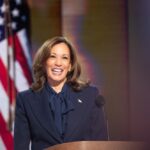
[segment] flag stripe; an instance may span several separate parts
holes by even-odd
[[[0,75],[0,79],[5,90],[8,96],[9,98],[10,96],[10,103],[12,103],[14,99],[14,95],[15,97],[14,92],[12,88],[13,86],[14,88],[14,82],[10,77],[8,73],[8,71],[3,64],[0,58],[0,69],[1,71]],[[9,80],[9,84],[8,86],[8,82]],[[15,90],[16,92],[16,89]]]
[[[31,84],[32,80],[30,72],[29,66],[27,65],[28,63],[24,54],[22,50],[22,47],[19,41],[17,36],[15,35],[14,34],[14,38],[15,50],[14,48],[15,52],[15,57],[17,61],[19,61],[20,64],[23,70],[24,74],[27,79],[29,84]]]
[[[0,41],[0,58],[4,64],[6,68],[7,64],[7,61],[8,57],[6,56],[8,56],[7,52],[7,48],[8,44],[6,39],[2,41]]]
[[[17,60],[15,64],[17,72],[16,73],[16,80],[17,78],[15,85],[16,83],[16,87],[18,91],[22,91],[29,88],[30,85],[27,79],[24,74],[23,69],[18,61]],[[21,80],[21,85],[20,83]]]
[[[3,119],[4,117],[5,122],[8,121],[9,117],[9,99],[6,93],[6,92],[3,87],[1,83],[1,80],[0,82],[0,112],[2,113]]]
[[[28,63],[28,65],[31,69],[32,62],[31,59],[31,55],[29,51],[29,49],[31,49],[29,45],[30,45],[28,39],[24,37],[27,37],[27,33],[25,29],[23,29],[21,30],[18,32],[17,31],[18,40],[19,40],[22,47],[22,49],[25,55],[26,59]]]
[[[4,143],[6,148],[8,149],[6,150],[13,150],[13,138],[11,133],[7,128],[7,126],[1,114],[1,111],[0,114],[0,124],[1,122],[0,129],[0,134],[2,139]]]
[[[3,142],[1,136],[0,137],[0,150],[6,150],[5,144]]]

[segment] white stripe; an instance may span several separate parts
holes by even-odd
[[[27,38],[27,34],[25,29],[23,29],[17,33],[19,41],[20,41],[22,48],[24,53],[29,66],[31,68],[32,63],[31,58],[29,51],[30,47],[29,49],[29,42]]]
[[[7,54],[8,56],[7,51],[7,44],[8,46],[7,40],[4,40],[0,42],[0,57],[2,60],[5,66],[7,66]]]
[[[1,80],[0,82],[0,112],[2,113],[3,119],[4,117],[5,122],[7,122],[9,118],[9,100],[7,95],[2,85]]]
[[[16,70],[16,87],[18,91],[22,91],[28,89],[29,87],[28,81],[27,81],[26,77],[25,77],[22,69],[18,61],[15,62]]]
[[[0,137],[0,150],[6,150],[6,148],[2,140],[1,135]]]

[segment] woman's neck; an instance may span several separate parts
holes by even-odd
[[[61,85],[57,86],[51,86],[53,90],[57,93],[60,93],[62,90],[63,86],[59,86]]]
[[[60,93],[61,92],[63,87],[65,83],[66,82],[56,83],[50,83],[49,81],[49,83],[51,87],[56,93]]]

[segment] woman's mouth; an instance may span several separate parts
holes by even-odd
[[[59,68],[53,68],[52,71],[53,74],[56,75],[61,75],[61,74],[63,71],[63,69]]]

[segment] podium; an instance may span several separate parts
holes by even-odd
[[[60,144],[50,147],[46,149],[43,150],[150,150],[149,144],[144,142],[139,142],[117,141],[81,141],[77,142],[72,142]]]

